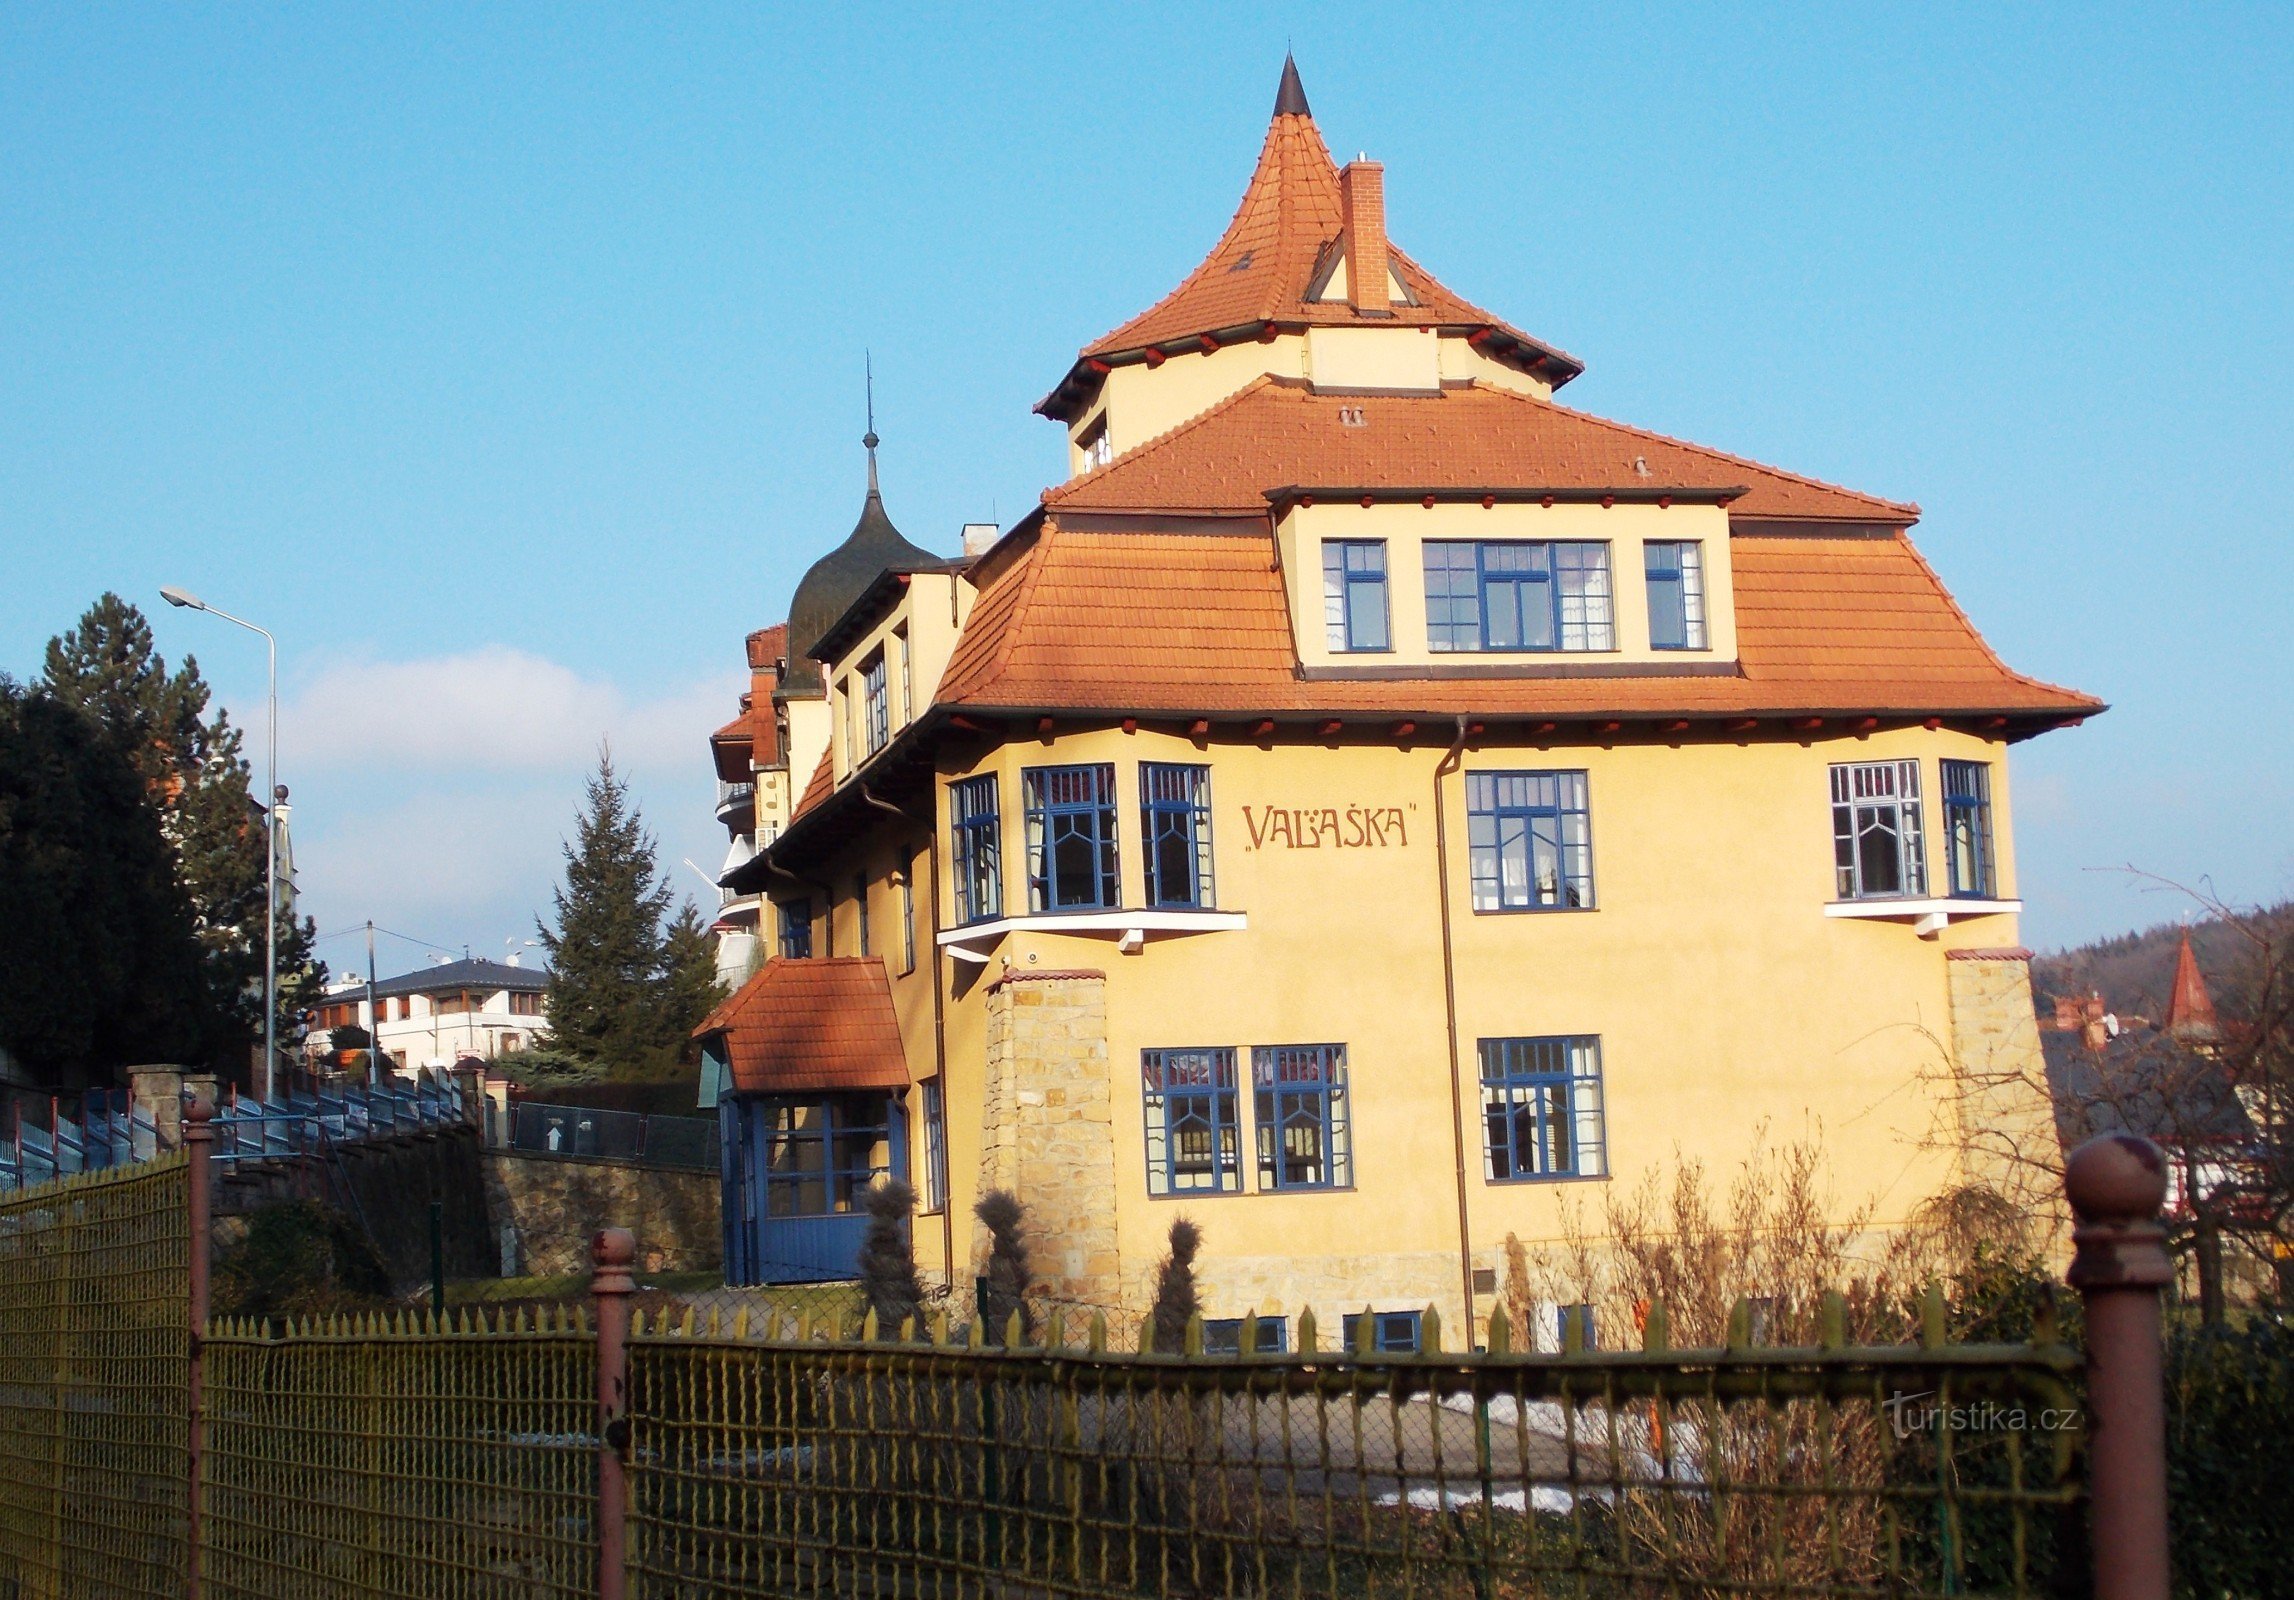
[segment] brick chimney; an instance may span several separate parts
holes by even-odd
[[[2073,995],[2056,995],[2054,999],[2054,1030],[2061,1032],[2077,1032],[2082,1024],[2082,1005],[2080,997]]]
[[[1381,164],[1358,158],[1344,167],[1339,175],[1350,305],[1359,313],[1388,314],[1391,303],[1383,198],[1383,173]]]

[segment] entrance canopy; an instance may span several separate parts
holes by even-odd
[[[904,1089],[910,1080],[885,966],[880,957],[772,959],[696,1028],[693,1036],[726,1062],[729,1093],[782,1095],[852,1089]]]

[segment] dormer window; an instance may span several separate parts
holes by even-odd
[[[1088,471],[1107,464],[1112,458],[1112,447],[1107,425],[1107,413],[1103,411],[1077,433],[1075,444],[1080,456],[1079,471]]]
[[[1608,544],[1589,541],[1428,541],[1423,545],[1429,649],[1437,652],[1606,651],[1615,647]]]

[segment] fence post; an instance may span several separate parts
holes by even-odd
[[[187,1415],[186,1600],[200,1600],[202,1587],[204,1451],[204,1333],[210,1310],[211,1191],[212,1104],[196,1098],[182,1113],[181,1135],[187,1158],[188,1236],[187,1275],[189,1337],[186,1388]]]
[[[2086,1327],[2091,1489],[2090,1519],[2095,1600],[2168,1600],[2171,1580],[2168,1541],[2161,1291],[2174,1277],[2158,1215],[2168,1187],[2165,1157],[2150,1141],[2120,1132],[2091,1139],[2072,1154],[2066,1168],[2066,1191],[2075,1216],[2075,1257],[2066,1279],[2083,1297]]]
[[[599,1229],[591,1243],[593,1270],[591,1289],[595,1308],[597,1387],[599,1415],[597,1583],[598,1600],[622,1600],[626,1589],[628,1499],[624,1452],[629,1438],[628,1403],[628,1339],[636,1241],[629,1229]]]

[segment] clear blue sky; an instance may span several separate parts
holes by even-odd
[[[2027,937],[2046,945],[2172,914],[2105,869],[2130,863],[2254,899],[2294,888],[2294,720],[2285,709],[2294,343],[2294,33],[2282,9],[1823,8],[981,8],[974,13],[682,6],[659,18],[606,9],[16,6],[0,18],[0,671],[36,672],[41,643],[106,587],[146,603],[177,582],[278,631],[305,893],[326,932],[366,918],[481,954],[531,931],[595,741],[614,738],[671,859],[719,860],[702,741],[741,687],[740,642],[858,510],[861,351],[874,349],[889,506],[918,542],[949,550],[963,520],[1015,517],[1061,469],[1059,430],[1029,412],[1081,344],[1162,294],[1217,237],[1256,154],[1287,40],[1333,150],[1385,161],[1393,235],[1459,291],[1588,361],[1575,404],[1924,506],[1919,544],[2012,665],[2107,696],[2110,715],[2017,752]],[[204,617],[160,615],[163,648],[195,652],[234,706],[259,711],[259,644]]]

